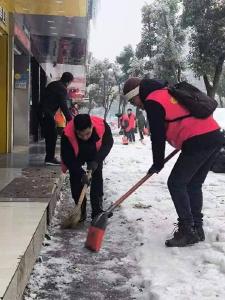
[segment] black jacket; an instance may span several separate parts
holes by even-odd
[[[49,115],[53,117],[58,109],[60,108],[64,115],[67,121],[70,121],[72,118],[66,103],[67,97],[67,91],[66,87],[63,83],[63,82],[59,80],[60,81],[54,81],[49,84],[48,85],[45,90],[43,98],[41,100],[41,108],[44,113]]]
[[[82,166],[85,162],[91,161],[95,161],[98,163],[102,162],[109,153],[113,145],[113,139],[112,135],[111,130],[108,124],[104,120],[105,127],[105,131],[102,139],[102,143],[101,147],[99,151],[96,150],[96,142],[100,139],[94,128],[92,134],[88,141],[83,141],[77,137],[79,148],[79,152],[77,158],[75,155],[74,150],[72,146],[67,137],[63,133],[61,140],[61,157],[64,163],[70,171],[78,175],[82,175],[83,171]]]

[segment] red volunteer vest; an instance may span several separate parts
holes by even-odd
[[[181,149],[183,142],[192,137],[214,131],[220,128],[217,122],[213,119],[212,115],[207,118],[203,119],[199,119],[194,117],[190,117],[182,119],[177,121],[171,122],[166,122],[166,137],[168,142],[174,147],[178,149]],[[175,98],[170,95],[167,89],[161,89],[153,92],[148,95],[146,100],[151,101],[155,101],[159,103],[164,109],[166,114],[165,119],[169,121],[189,114],[189,111],[177,102]]]
[[[136,125],[136,118],[134,113],[130,113],[132,114],[128,115],[129,124],[128,129],[129,132],[131,129],[135,129]]]
[[[127,132],[129,131],[129,120],[128,115],[124,114],[120,117],[120,123],[122,128],[123,126],[122,125],[124,121],[127,121],[128,125],[124,130]]]
[[[67,125],[64,130],[64,133],[68,139],[72,146],[76,157],[78,156],[79,152],[79,146],[76,135],[75,134],[75,129],[73,120],[72,119]],[[105,130],[104,120],[101,118],[95,116],[91,116],[91,120],[94,128],[95,128],[96,132],[99,137],[99,139],[96,143],[96,150],[99,151],[99,148],[100,150],[102,144],[102,140]],[[61,164],[61,168],[64,174],[67,170],[67,168],[63,162]]]

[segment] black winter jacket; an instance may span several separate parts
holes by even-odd
[[[66,103],[67,97],[67,91],[66,87],[63,83],[63,82],[59,80],[60,81],[54,81],[49,84],[48,85],[45,90],[43,98],[41,100],[41,108],[44,113],[49,115],[53,118],[56,112],[59,108],[60,108],[64,115],[67,121],[70,121],[72,118]]]

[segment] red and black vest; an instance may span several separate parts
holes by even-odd
[[[68,139],[73,148],[75,156],[77,157],[79,153],[79,145],[75,132],[75,128],[73,120],[67,124],[67,125],[64,130],[64,133],[65,135]],[[105,131],[105,126],[104,121],[103,119],[96,116],[91,116],[91,121],[94,129],[99,137],[99,139],[96,143],[96,149],[98,152],[100,148],[101,148],[103,136]],[[63,162],[62,160],[61,167],[61,168],[64,174],[67,170],[67,168]]]
[[[165,111],[166,129],[166,138],[169,143],[174,147],[178,149],[181,149],[183,142],[187,140],[192,137],[214,131],[220,128],[218,124],[211,115],[210,117],[204,119],[200,119],[193,117],[189,117],[185,118],[172,122],[171,121],[188,115],[189,111],[177,102],[177,100],[171,96],[166,88],[164,89],[156,90],[149,94],[146,99],[148,101],[154,101],[159,103],[163,107]]]

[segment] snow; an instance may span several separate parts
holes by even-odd
[[[172,231],[174,223],[177,217],[166,184],[167,179],[176,158],[173,158],[159,174],[155,175],[129,198],[122,205],[123,211],[130,222],[133,223],[138,220],[137,224],[138,238],[142,246],[134,250],[138,264],[142,271],[143,281],[145,284],[144,295],[139,299],[170,300],[225,299],[225,213],[224,209],[225,191],[225,174],[217,174],[210,172],[204,188],[204,206],[206,241],[190,247],[182,248],[166,248],[163,243]],[[151,155],[150,142],[145,146],[138,143],[126,146],[120,145],[120,140],[118,137],[115,144],[114,149],[107,160],[108,162],[105,169],[105,176],[111,178],[110,191],[115,199],[130,188],[130,186],[142,177],[151,165]],[[168,146],[167,153],[173,150]]]
[[[221,128],[225,130],[225,108],[217,108],[214,113],[214,115],[213,113],[214,117],[221,127]]]
[[[224,208],[225,202],[225,174],[217,174],[210,172],[204,185],[204,227],[207,240],[186,248],[166,248],[164,242],[172,233],[177,216],[166,185],[167,179],[177,156],[168,162],[160,173],[152,176],[149,180],[132,195],[121,204],[120,208],[116,210],[107,228],[106,235],[101,251],[93,256],[94,260],[101,259],[108,255],[109,247],[117,252],[116,243],[117,235],[123,235],[121,239],[126,241],[126,245],[121,245],[119,251],[126,253],[123,258],[115,257],[104,261],[103,266],[95,266],[95,277],[100,281],[105,281],[111,288],[112,295],[119,289],[125,291],[130,290],[132,297],[125,299],[155,300],[204,300],[225,299],[225,212]],[[121,136],[115,135],[115,144],[104,165],[104,176],[105,196],[107,200],[106,207],[116,200],[141,178],[145,175],[152,163],[151,154],[151,147],[149,138],[145,138],[146,145],[141,144],[137,139],[136,143],[125,145],[121,145]],[[54,273],[54,283],[60,290],[63,299],[73,299],[66,296],[66,288],[75,280],[82,284],[84,270],[90,268],[88,264],[83,268],[82,264],[72,265],[68,257],[52,257],[47,261],[57,268],[57,279]],[[37,264],[29,285],[30,293],[26,296],[25,300],[38,299],[37,294],[44,286],[46,281],[44,273],[51,277],[51,268],[44,267],[42,263]],[[44,249],[41,255],[45,257],[46,250],[49,254],[57,248],[62,251],[62,242],[63,236],[54,236],[50,246]],[[118,267],[123,267],[125,265],[130,273],[131,278],[127,281],[125,275],[115,271]],[[108,299],[100,290],[96,290],[91,299]],[[72,245],[77,249],[78,240],[72,240]],[[76,251],[79,258],[88,254]],[[174,150],[169,146],[167,146],[167,154]],[[131,270],[130,266],[135,266],[137,271]],[[90,299],[88,298],[75,298],[79,299]],[[53,297],[48,299],[59,299]],[[120,286],[119,282],[124,282]]]

